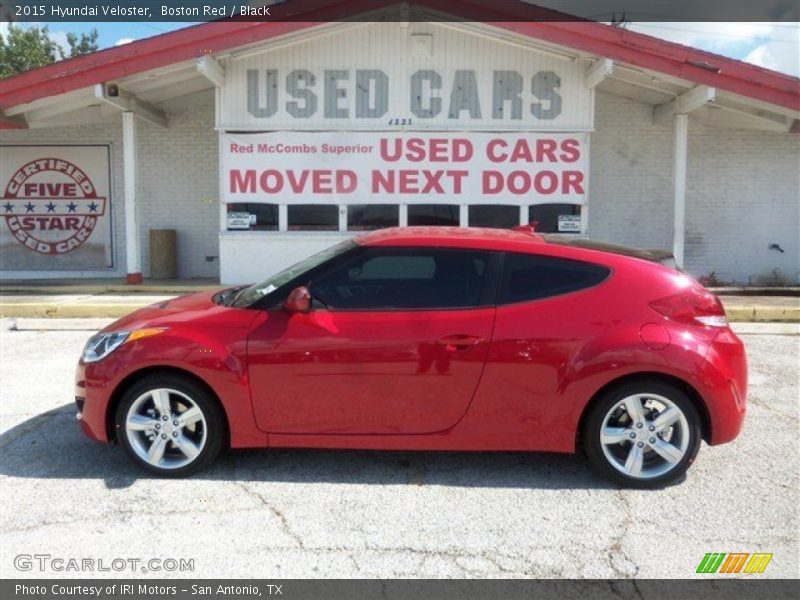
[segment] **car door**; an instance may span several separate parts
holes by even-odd
[[[505,256],[497,298],[497,308],[491,349],[471,413],[473,418],[482,418],[482,432],[512,440],[530,440],[531,446],[540,449],[562,449],[565,434],[574,436],[571,401],[561,397],[575,369],[582,367],[582,356],[591,352],[591,343],[602,335],[613,335],[616,324],[609,323],[604,314],[610,304],[625,301],[609,295],[604,283],[612,271],[603,265],[552,256],[508,252]],[[499,420],[492,415],[503,415]]]
[[[316,307],[311,312],[290,314],[280,309],[271,309],[265,322],[251,332],[248,343],[250,385],[257,423],[263,430],[276,433],[341,434],[416,434],[442,431],[456,424],[466,411],[480,379],[492,334],[498,258],[490,252],[456,249],[366,247],[344,262],[313,276],[308,285]]]

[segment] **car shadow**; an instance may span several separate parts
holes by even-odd
[[[260,450],[232,450],[225,453],[210,468],[192,476],[196,479],[221,481],[398,485],[425,485],[498,488],[547,489],[619,489],[616,485],[596,476],[585,457],[559,454],[512,452],[438,452],[293,449],[264,449]],[[80,431],[75,421],[73,404],[67,404],[22,422],[0,435],[0,475],[19,478],[102,479],[108,488],[126,488],[139,479],[154,478],[136,467],[116,444],[101,444],[88,439]]]

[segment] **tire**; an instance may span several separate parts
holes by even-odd
[[[115,418],[116,437],[132,461],[147,472],[165,477],[181,477],[205,468],[213,462],[224,445],[226,437],[225,416],[216,398],[205,387],[186,377],[167,373],[149,375],[132,385],[123,395],[116,411]],[[163,412],[169,405],[169,418],[165,420]]]
[[[700,417],[691,399],[679,387],[654,379],[643,379],[618,386],[596,399],[587,414],[581,432],[584,450],[593,465],[605,476],[627,487],[651,489],[658,488],[682,479],[698,453],[702,435]],[[635,413],[639,406],[640,412],[631,420],[631,413]]]

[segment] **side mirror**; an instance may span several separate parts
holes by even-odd
[[[311,294],[306,286],[299,286],[291,291],[283,304],[285,310],[291,313],[308,313],[311,309]]]

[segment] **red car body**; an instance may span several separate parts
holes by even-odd
[[[315,310],[305,313],[223,306],[214,301],[215,293],[196,293],[141,309],[112,324],[106,331],[166,327],[165,333],[126,343],[99,362],[77,366],[76,394],[82,411],[80,423],[88,436],[104,442],[114,438],[114,409],[125,389],[143,375],[167,368],[200,380],[218,398],[225,412],[231,447],[311,447],[432,450],[507,450],[575,452],[581,420],[593,398],[613,383],[643,375],[656,376],[682,386],[693,400],[702,419],[703,438],[712,445],[728,442],[740,433],[746,409],[747,364],[742,343],[728,326],[711,327],[669,318],[654,309],[651,303],[685,293],[708,294],[697,282],[673,268],[642,259],[577,246],[547,243],[540,236],[518,232],[453,228],[408,228],[378,231],[355,239],[360,246],[463,248],[567,258],[602,265],[612,273],[604,282],[583,290],[527,302],[460,310],[329,311]]]

